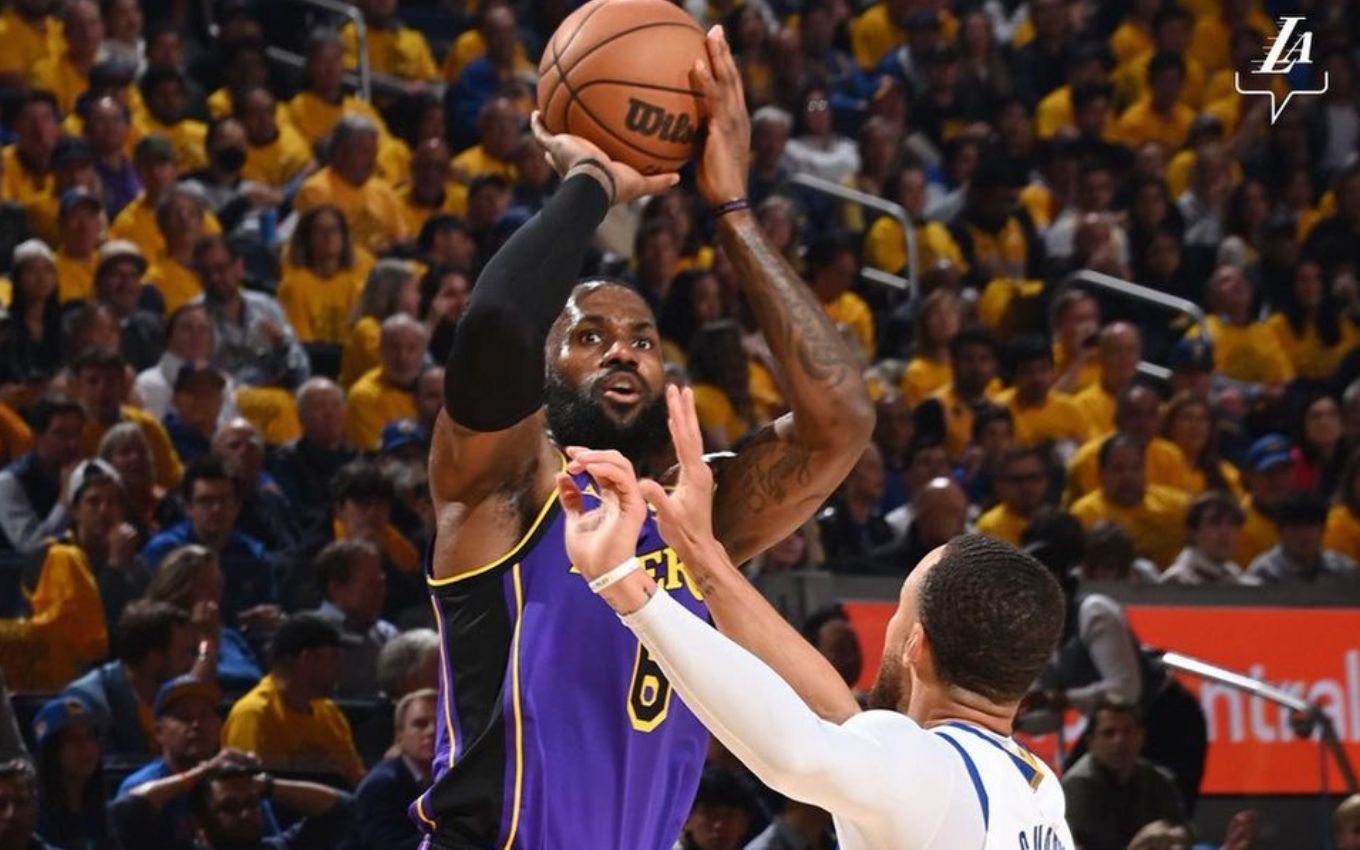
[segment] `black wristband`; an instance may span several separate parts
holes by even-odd
[[[589,166],[594,168],[602,174],[608,182],[609,190],[609,198],[611,206],[617,195],[617,186],[614,178],[607,165],[598,159],[592,157],[577,161],[573,166],[573,168],[581,166]]]
[[[714,218],[719,218],[727,214],[743,210],[748,210],[750,207],[749,201],[745,198],[739,198],[722,203],[713,207],[711,211]]]

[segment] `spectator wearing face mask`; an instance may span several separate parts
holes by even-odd
[[[208,127],[205,138],[207,164],[203,168],[190,172],[185,178],[185,183],[201,192],[207,202],[209,210],[214,213],[226,232],[233,233],[242,228],[258,233],[260,229],[259,214],[267,210],[275,210],[284,200],[279,190],[265,184],[246,179],[242,173],[247,161],[248,143],[245,128],[236,118],[228,117],[214,120]]]

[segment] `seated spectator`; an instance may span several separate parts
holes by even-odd
[[[697,413],[705,444],[709,451],[726,451],[736,445],[758,425],[752,400],[749,359],[743,345],[741,325],[730,318],[702,324],[691,339],[687,359],[687,369],[693,388]]]
[[[904,504],[907,498],[905,477],[906,459],[911,443],[915,436],[915,424],[912,417],[912,409],[903,396],[896,391],[888,390],[876,402],[876,420],[873,441],[882,455],[885,478],[883,494],[879,504],[879,510],[886,514]]]
[[[1360,451],[1352,454],[1341,475],[1335,501],[1329,512],[1324,534],[1324,546],[1358,563],[1360,558]]]
[[[98,456],[116,471],[122,486],[122,500],[123,514],[136,531],[140,541],[148,540],[151,534],[159,530],[162,504],[165,493],[156,483],[154,463],[144,434],[134,423],[122,423],[111,428],[100,442]]]
[[[1145,473],[1148,483],[1195,492],[1191,486],[1193,477],[1183,453],[1175,443],[1157,435],[1161,401],[1155,390],[1143,383],[1135,382],[1127,385],[1116,394],[1114,417],[1114,432],[1130,436],[1142,443],[1145,449],[1146,466]],[[1088,441],[1069,459],[1064,499],[1070,504],[1099,487],[1098,456],[1108,432]]]
[[[185,171],[194,171],[207,165],[205,138],[208,130],[204,123],[189,117],[188,81],[178,66],[163,64],[152,64],[142,73],[139,86],[146,111],[134,117],[137,136],[164,135],[173,145],[177,161]]]
[[[89,299],[93,293],[94,274],[98,261],[98,250],[106,224],[104,218],[102,202],[98,196],[83,187],[74,187],[63,193],[60,203],[58,249],[56,256],[57,287],[58,299],[63,304],[78,300]]]
[[[92,90],[84,110],[84,135],[93,151],[95,169],[103,188],[102,197],[107,214],[114,220],[138,195],[142,189],[133,158],[134,148],[130,134],[132,117],[129,108],[112,94],[95,94]],[[116,66],[107,61],[95,66],[106,74]]]
[[[174,311],[166,323],[166,348],[155,365],[138,373],[133,385],[133,391],[143,408],[163,420],[171,411],[174,389],[180,374],[186,364],[200,367],[211,362],[214,352],[214,330],[202,303],[190,303]],[[229,383],[224,389],[222,402],[218,417],[211,426],[215,428],[218,421],[225,421],[235,415],[236,409]]]
[[[1341,413],[1337,400],[1327,393],[1314,392],[1301,396],[1294,427],[1295,445],[1292,451],[1295,471],[1293,487],[1298,490],[1310,490],[1328,498],[1337,491],[1339,477],[1346,460],[1342,443],[1343,433]]]
[[[449,83],[456,82],[464,68],[477,59],[487,54],[495,43],[499,52],[508,52],[513,55],[515,68],[533,71],[533,66],[528,60],[525,48],[520,38],[512,4],[502,0],[491,0],[478,6],[477,25],[460,33],[450,46],[443,59],[441,70],[444,80]]]
[[[1297,377],[1310,380],[1326,380],[1334,374],[1341,361],[1360,341],[1360,330],[1340,309],[1335,297],[1322,276],[1321,268],[1317,262],[1305,260],[1294,269],[1292,286],[1286,290],[1284,300],[1267,322],[1290,361]]]
[[[1222,458],[1219,449],[1219,430],[1214,409],[1206,396],[1189,391],[1183,391],[1176,394],[1167,405],[1160,430],[1163,439],[1174,444],[1183,458],[1181,486],[1193,497],[1212,490],[1228,492],[1239,498],[1244,494],[1240,473],[1232,464]],[[1154,483],[1164,483],[1152,469],[1150,448],[1149,479]]]
[[[1156,564],[1138,555],[1134,541],[1125,529],[1109,521],[1101,521],[1085,532],[1085,557],[1081,567],[1081,577],[1088,581],[1107,581],[1124,584],[1157,584],[1162,574]]]
[[[417,245],[419,254],[430,267],[442,265],[465,269],[473,269],[478,247],[466,219],[437,212],[429,218],[420,232]]]
[[[118,657],[97,667],[69,684],[64,693],[79,696],[89,705],[104,730],[105,755],[125,759],[146,758],[156,750],[155,731],[151,722],[158,692],[165,683],[178,676],[189,674],[198,659],[196,635],[191,625],[188,612],[164,602],[137,601],[127,606],[118,620],[115,634]],[[199,673],[213,679],[216,673],[210,668]]]
[[[695,799],[675,850],[740,850],[742,842],[752,829],[756,812],[756,802],[752,791],[738,775],[721,769],[709,767],[705,769],[700,779]]]
[[[844,608],[839,604],[814,611],[803,624],[801,631],[805,639],[823,655],[841,677],[847,687],[855,688],[863,673],[863,651],[856,633]]]
[[[979,321],[990,331],[1003,339],[1041,318],[1038,296],[1042,290],[1040,282],[1044,259],[1043,247],[1027,211],[1015,205],[1015,176],[1006,164],[994,155],[979,154],[981,158],[967,183],[964,206],[950,224],[951,233],[963,256],[963,283],[982,292],[977,305]]]
[[[359,829],[358,846],[364,848],[399,850],[416,850],[421,840],[420,834],[407,813],[407,806],[430,785],[432,762],[435,750],[435,731],[438,693],[426,688],[407,694],[398,701],[394,715],[396,755],[374,765],[355,792],[356,817]]]
[[[62,530],[68,521],[67,506],[61,500],[63,471],[81,456],[80,441],[85,419],[84,409],[76,402],[59,399],[41,399],[29,409],[28,420],[33,436],[33,448],[0,472],[0,528],[10,549],[19,552],[33,552],[48,537]]]
[[[424,368],[417,380],[415,391],[416,422],[427,437],[434,434],[439,413],[443,410],[445,375],[444,367],[435,365]]]
[[[902,474],[903,481],[909,501],[888,513],[885,519],[897,537],[903,536],[915,515],[915,507],[910,498],[923,490],[933,479],[951,476],[951,466],[939,437],[922,428],[922,433],[916,434],[908,445],[904,455],[905,468]]]
[[[966,531],[969,502],[960,486],[948,478],[935,478],[914,493],[911,501],[912,517],[902,538],[875,551],[869,562],[871,571],[898,576],[908,574],[930,552]]]
[[[377,254],[414,236],[406,230],[400,199],[392,188],[375,174],[381,136],[375,120],[359,114],[346,114],[336,123],[330,144],[328,164],[305,180],[295,199],[295,208],[299,214],[322,204],[331,204],[338,208],[346,218],[355,245]]]
[[[391,700],[399,700],[407,694],[424,689],[434,689],[438,688],[441,643],[437,632],[429,628],[419,628],[401,632],[385,645],[379,656],[377,677],[381,693]]]
[[[262,544],[238,529],[237,520],[242,506],[238,481],[226,471],[217,459],[209,457],[196,462],[186,471],[181,489],[187,518],[154,537],[143,551],[143,557],[153,570],[160,569],[163,561],[172,551],[189,544],[198,544],[210,551],[219,561],[226,581],[221,607],[221,614],[226,624],[246,623],[259,614],[259,607],[275,604],[279,597],[273,568]]]
[[[1348,558],[1323,546],[1323,531],[1327,517],[1327,504],[1319,495],[1309,492],[1296,492],[1285,497],[1275,510],[1275,520],[1279,535],[1278,545],[1259,556],[1250,565],[1247,574],[1265,584],[1310,584],[1352,586],[1360,577],[1360,567]]]
[[[1049,476],[1043,453],[1034,448],[1013,448],[1003,456],[995,480],[995,486],[1000,502],[978,518],[975,529],[980,533],[992,535],[1018,546],[1024,530],[1046,499]]]
[[[419,281],[414,265],[404,260],[384,259],[376,263],[368,273],[351,320],[342,356],[339,384],[347,390],[371,369],[378,366],[382,322],[399,313],[414,317],[419,313],[420,294]]]
[[[315,377],[305,382],[297,392],[297,407],[303,435],[292,443],[282,447],[267,461],[268,469],[298,516],[297,525],[305,534],[329,517],[330,482],[341,467],[355,459],[357,453],[344,439],[345,393],[333,382],[326,378]]]
[[[449,50],[443,69],[446,78],[451,84],[446,89],[446,100],[449,122],[449,138],[460,147],[474,140],[475,123],[484,108],[498,93],[524,84],[535,78],[535,69],[526,56],[525,48],[518,34],[513,4],[498,0],[481,5],[479,28],[462,33]]]
[[[39,239],[28,239],[14,247],[10,271],[12,294],[8,308],[11,324],[0,345],[0,352],[4,358],[0,368],[5,383],[26,384],[40,384],[53,376],[63,365],[61,304],[58,294],[55,255],[45,242]]]
[[[175,550],[165,557],[147,590],[146,601],[167,603],[189,612],[198,642],[200,658],[195,667],[214,668],[218,685],[230,693],[242,693],[254,686],[263,675],[253,649],[242,633],[235,628],[223,625],[221,611],[223,576],[217,557],[203,546],[189,545]],[[267,618],[260,616],[247,625],[268,624]]]
[[[877,509],[884,487],[884,469],[882,455],[876,445],[869,443],[841,486],[817,517],[821,540],[832,568],[850,569],[853,562],[868,556],[876,549],[892,541],[894,533]]]
[[[962,319],[962,305],[957,295],[950,290],[940,289],[927,296],[920,304],[914,321],[913,352],[902,375],[900,389],[905,399],[913,407],[951,382],[953,378],[950,350],[954,338],[958,335]]]
[[[1295,377],[1294,367],[1268,324],[1252,319],[1253,290],[1242,271],[1234,266],[1223,265],[1215,270],[1209,283],[1206,295],[1208,315],[1203,326],[1190,329],[1187,335],[1207,335],[1213,348],[1216,371],[1224,377],[1253,386],[1268,400],[1276,398],[1282,393],[1283,386]]]
[[[1092,710],[1089,749],[1063,777],[1062,784],[1067,801],[1067,818],[1074,837],[1084,850],[1126,850],[1135,834],[1148,823],[1161,820],[1181,825],[1187,818],[1173,776],[1164,768],[1141,757],[1145,738],[1143,723],[1137,708],[1129,703],[1105,699]]]
[[[362,290],[367,266],[358,261],[347,223],[342,213],[334,205],[322,204],[300,215],[288,248],[277,298],[301,342],[343,345],[348,338],[355,308]]]
[[[328,30],[314,30],[308,36],[305,48],[305,61],[301,89],[288,104],[287,112],[291,122],[309,144],[315,146],[331,135],[343,115],[367,116],[385,137],[386,129],[376,109],[365,100],[345,92],[343,74],[342,48],[336,32]]]
[[[122,800],[135,790],[150,783],[177,777],[187,779],[196,771],[200,776],[206,765],[227,760],[232,754],[219,755],[221,722],[216,710],[221,700],[221,691],[212,683],[187,674],[168,680],[158,688],[153,701],[154,731],[157,751],[160,755],[126,777],[118,788],[115,800]],[[147,846],[176,849],[191,846],[195,838],[193,819],[184,796],[177,795],[161,806],[156,819],[158,828],[120,822],[118,816],[128,811],[127,807],[115,805],[112,809],[115,833],[125,848],[136,838],[156,836],[157,840]]]
[[[261,85],[248,85],[233,96],[233,115],[244,127],[246,138],[246,159],[240,175],[248,180],[285,193],[314,166],[312,147],[288,121],[286,108],[279,104],[269,89]]]
[[[371,544],[361,540],[339,540],[329,544],[316,556],[314,570],[324,600],[315,613],[333,624],[340,630],[342,638],[342,670],[336,694],[342,698],[373,698],[378,694],[377,661],[382,648],[398,633],[396,627],[380,617],[385,603],[385,579],[379,551]]]
[[[155,220],[164,248],[147,274],[148,283],[161,293],[167,314],[201,297],[203,289],[196,265],[195,247],[201,239],[216,232],[207,226],[209,211],[206,199],[200,191],[185,185],[178,185],[165,192],[155,208]]]
[[[383,425],[392,420],[416,416],[412,390],[425,362],[428,340],[425,327],[410,315],[398,314],[383,321],[380,335],[379,366],[367,372],[350,388],[347,400],[345,434],[349,443],[361,450],[377,449]]]
[[[1038,336],[1022,336],[1011,344],[1008,360],[1013,373],[1012,388],[997,394],[995,402],[1011,409],[1016,444],[1023,447],[1052,447],[1060,457],[1068,457],[1089,437],[1089,426],[1080,407],[1068,395],[1052,391],[1055,372],[1050,343]]]
[[[1100,329],[1100,303],[1088,292],[1078,287],[1069,287],[1055,296],[1051,310],[1053,329],[1053,350],[1054,366],[1058,373],[1053,387],[1060,392],[1076,395],[1098,381],[1101,375],[1100,365],[1096,356]]]
[[[931,396],[943,408],[945,431],[945,447],[950,460],[960,460],[972,439],[974,417],[980,409],[988,404],[997,374],[997,346],[988,332],[978,329],[970,329],[958,333],[950,343],[950,353],[952,380]]]
[[[70,366],[68,389],[73,399],[83,407],[86,415],[80,446],[83,455],[93,457],[105,433],[115,425],[125,422],[136,424],[143,432],[151,449],[160,485],[167,488],[174,487],[182,475],[183,467],[160,421],[147,411],[128,403],[131,386],[125,361],[114,351],[92,347],[77,356]]]
[[[1160,579],[1161,583],[1178,585],[1256,584],[1246,577],[1244,569],[1232,561],[1245,516],[1234,496],[1218,491],[1210,491],[1199,496],[1191,504],[1186,516],[1188,535],[1187,545]]]
[[[1073,397],[1084,412],[1093,436],[1098,438],[1111,432],[1115,427],[1116,397],[1135,378],[1142,355],[1141,336],[1137,328],[1127,322],[1115,322],[1100,330],[1097,345],[1097,362],[1099,366],[1099,378]]]
[[[237,481],[242,498],[242,508],[237,524],[241,531],[261,542],[267,551],[276,552],[291,550],[298,544],[298,529],[288,500],[272,477],[265,469],[265,443],[259,429],[248,420],[238,417],[219,427],[212,441],[211,453]]]
[[[280,626],[271,645],[269,673],[232,707],[223,728],[222,745],[257,755],[266,770],[301,772],[332,776],[352,786],[361,780],[365,771],[354,744],[348,720],[330,697],[339,681],[342,640],[338,628],[315,615],[301,614],[287,618]]]
[[[170,409],[165,415],[163,423],[181,460],[189,464],[211,452],[213,436],[217,429],[224,405],[224,397],[227,386],[226,378],[208,363],[203,361],[183,360],[173,386]]]
[[[420,31],[404,26],[396,15],[398,5],[396,0],[361,0],[356,4],[363,14],[366,27],[368,60],[372,71],[411,81],[431,81],[440,75],[424,35]],[[339,33],[344,52],[345,67],[353,69],[358,67],[358,39],[355,26],[351,21]]]
[[[272,186],[248,180],[242,175],[247,155],[247,138],[245,128],[235,118],[228,116],[214,120],[209,126],[205,140],[208,164],[185,175],[183,184],[202,193],[210,210],[214,213],[227,233],[252,233],[263,243],[265,238],[261,217],[265,214],[276,215],[284,200],[283,194]],[[273,248],[272,241],[264,247]]]
[[[1178,150],[1186,140],[1196,112],[1181,101],[1187,72],[1185,59],[1176,53],[1165,50],[1151,57],[1147,65],[1148,94],[1125,110],[1117,121],[1115,135],[1124,144],[1132,146],[1151,140],[1159,141],[1170,150]]]
[[[452,163],[452,173],[454,178],[470,186],[478,177],[493,175],[512,182],[517,176],[512,160],[525,130],[525,120],[512,96],[508,94],[495,94],[484,102],[476,113],[476,143],[456,156]],[[448,90],[446,97],[455,96],[457,88]],[[450,113],[455,118],[459,113],[456,106]]]
[[[57,850],[36,834],[38,806],[38,795],[36,774],[30,761],[25,757],[15,757],[0,762],[0,801],[4,802],[7,812],[4,820],[0,822],[0,839],[4,840],[6,846],[28,850]]]
[[[418,317],[426,326],[430,337],[429,352],[435,363],[445,363],[452,348],[456,324],[466,310],[470,300],[473,282],[466,270],[450,266],[436,265],[423,276],[420,283],[421,299]]]
[[[23,207],[27,215],[32,216],[34,209],[43,204],[45,195],[52,190],[52,155],[60,133],[58,104],[52,92],[32,89],[20,96],[13,105],[12,120],[14,143],[4,148],[3,175],[5,197]]]
[[[1291,493],[1295,473],[1290,441],[1280,434],[1268,434],[1256,439],[1247,453],[1245,471],[1248,494],[1243,503],[1245,520],[1241,536],[1233,557],[1235,562],[1249,566],[1261,555],[1278,543],[1279,537],[1275,515],[1280,503]]]
[[[928,220],[925,215],[927,179],[920,165],[910,164],[903,167],[895,180],[896,194],[892,196],[906,210],[915,232],[917,251],[917,273],[934,268],[941,262],[948,262],[959,268],[963,265],[961,252],[947,228],[941,222]],[[906,238],[901,225],[895,217],[884,215],[875,220],[865,235],[864,262],[875,268],[893,273],[901,273],[907,266]]]
[[[860,169],[860,160],[858,147],[853,140],[840,135],[836,131],[827,90],[818,86],[813,86],[803,93],[798,126],[801,132],[789,141],[785,149],[785,157],[789,166],[796,172],[809,174],[834,183],[848,183]]]
[[[106,815],[99,719],[92,706],[80,694],[64,694],[43,705],[34,718],[35,759],[39,792],[37,828],[60,847],[100,847],[106,844],[109,829]]]
[[[110,231],[112,238],[126,240],[140,247],[148,261],[154,266],[161,262],[167,248],[165,238],[158,224],[158,210],[162,202],[176,186],[180,171],[174,147],[165,136],[151,135],[139,139],[134,150],[134,164],[141,187],[140,193],[118,213],[112,222]],[[201,221],[202,232],[213,233],[220,231],[220,225],[209,212]],[[186,243],[190,246],[198,235],[197,231]]]
[[[111,240],[101,245],[94,280],[94,298],[112,312],[121,329],[121,351],[135,370],[152,367],[163,351],[165,330],[162,318],[163,304],[157,291],[142,282],[149,266],[140,248],[127,240]]]
[[[1150,559],[1163,571],[1169,566],[1183,546],[1185,535],[1185,515],[1189,501],[1183,491],[1147,483],[1145,446],[1134,436],[1116,433],[1102,444],[1098,457],[1100,487],[1075,502],[1071,507],[1072,514],[1088,529],[1101,520],[1107,520],[1124,528],[1136,541],[1139,555]]]
[[[419,234],[430,217],[436,214],[445,213],[462,216],[467,213],[467,185],[452,180],[449,150],[441,137],[423,140],[411,154],[409,183],[399,190],[405,229],[408,234]]]
[[[831,321],[850,330],[859,346],[859,355],[872,361],[877,351],[876,333],[873,314],[864,300],[851,289],[858,275],[858,261],[855,251],[844,238],[834,235],[824,237],[810,245],[806,257],[809,284]]]

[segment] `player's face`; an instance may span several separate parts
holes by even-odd
[[[620,286],[604,285],[579,290],[568,304],[550,341],[546,397],[548,424],[559,446],[577,445],[600,449],[618,449],[632,460],[643,458],[665,445],[668,438],[664,395],[665,377],[655,319],[639,295]]]
[[[920,585],[927,573],[939,560],[943,552],[942,546],[927,554],[911,573],[904,583],[899,599],[899,606],[890,620],[885,633],[885,647],[878,674],[869,696],[869,708],[905,711],[910,698],[913,678],[909,669],[909,642],[915,644],[923,635],[919,628],[919,611],[917,603]]]

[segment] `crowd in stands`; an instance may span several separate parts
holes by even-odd
[[[555,188],[556,178],[528,130],[539,51],[575,0],[356,0],[367,41],[346,18],[285,0],[7,0],[0,19],[0,503],[0,667],[20,721],[0,724],[0,846],[32,848],[416,847],[406,809],[431,773],[439,650],[422,570],[433,522],[425,464],[453,333],[483,264]],[[700,24],[725,26],[741,71],[753,124],[749,200],[771,242],[804,279],[859,356],[879,414],[875,438],[839,490],[802,529],[745,566],[752,578],[793,569],[903,577],[927,551],[970,529],[1031,546],[1062,577],[1176,586],[1357,585],[1360,547],[1360,7],[1317,0],[684,0]],[[1087,667],[1056,662],[1027,708],[1074,708],[1090,715],[1089,751],[1066,775],[1072,824],[1084,849],[1188,846],[1204,744],[1139,659],[1108,644],[1129,630],[1118,603],[1073,595],[1067,641]],[[630,280],[655,310],[672,379],[693,384],[708,449],[734,449],[785,411],[778,375],[687,172],[676,189],[610,213],[585,271]],[[826,813],[756,792],[732,757],[714,750],[680,849],[832,848]],[[1271,116],[1269,98],[1239,95],[1232,78],[1258,65],[1283,13],[1306,15],[1315,59],[1276,84],[1309,88],[1309,73],[1328,74],[1328,90]],[[853,684],[862,660],[846,619],[831,613],[805,631]],[[1199,306],[1192,316],[1082,283],[1083,270],[1134,282]],[[906,220],[805,187],[806,174],[901,205]],[[1360,805],[1337,810],[1337,846],[1360,848]],[[1225,847],[1251,847],[1252,820],[1229,825]],[[372,96],[355,90],[359,49],[366,44]],[[1158,742],[1180,742],[1182,757],[1155,764]]]

